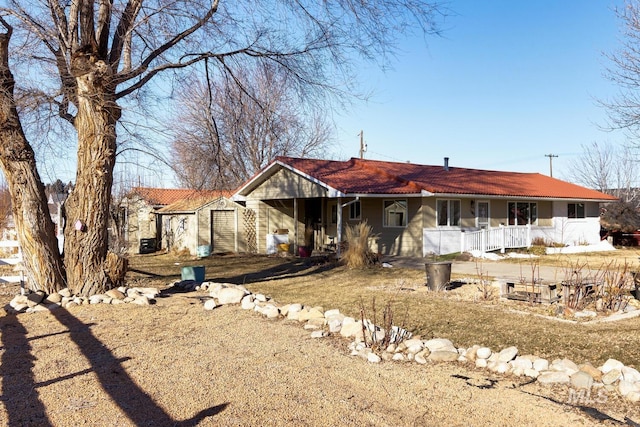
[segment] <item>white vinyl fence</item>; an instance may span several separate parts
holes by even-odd
[[[482,253],[499,250],[504,253],[506,248],[519,248],[531,246],[531,228],[529,224],[525,226],[502,226],[497,228],[483,229],[476,231],[469,231],[461,233],[461,252],[479,251]]]

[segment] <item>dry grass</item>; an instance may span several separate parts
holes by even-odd
[[[498,350],[511,345],[517,346],[521,354],[534,354],[552,359],[566,357],[578,363],[589,361],[597,365],[609,358],[614,358],[640,369],[640,318],[610,323],[590,324],[571,324],[534,315],[553,314],[554,306],[534,307],[527,303],[483,299],[477,283],[458,283],[459,287],[446,292],[433,293],[426,289],[424,270],[373,267],[361,269],[352,269],[317,258],[303,260],[258,256],[246,257],[240,256],[212,257],[201,260],[174,260],[165,256],[133,257],[131,278],[144,282],[153,279],[168,282],[179,278],[180,268],[185,265],[205,265],[206,279],[246,284],[253,293],[263,293],[282,303],[298,302],[327,309],[336,308],[358,319],[362,303],[369,304],[375,299],[378,308],[391,304],[396,322],[402,322],[412,332],[425,338],[444,337],[451,339],[457,346],[485,345]],[[589,255],[579,254],[583,258],[597,266],[607,260],[611,262],[612,254]],[[557,263],[557,257],[541,258],[540,264]],[[632,257],[632,252],[621,252],[622,259]]]

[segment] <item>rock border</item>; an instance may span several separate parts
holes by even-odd
[[[269,319],[281,319],[296,320],[302,324],[304,329],[311,330],[311,338],[322,338],[331,335],[339,335],[352,341],[349,345],[350,354],[364,359],[371,363],[379,363],[383,361],[410,362],[421,364],[440,362],[455,362],[472,364],[477,368],[486,369],[497,374],[525,377],[544,385],[566,385],[569,389],[569,397],[575,399],[577,404],[584,404],[586,400],[597,401],[605,397],[607,393],[615,392],[630,402],[640,402],[640,371],[611,358],[598,368],[587,362],[579,365],[568,359],[556,359],[551,361],[534,355],[520,355],[517,347],[512,346],[496,351],[488,347],[477,345],[466,348],[458,348],[447,338],[436,338],[424,340],[394,326],[391,332],[391,344],[378,354],[365,344],[365,333],[367,341],[380,343],[387,332],[367,320],[358,320],[340,313],[338,309],[325,310],[321,307],[313,307],[298,303],[283,305],[262,294],[253,294],[245,286],[228,283],[206,282],[200,284],[189,282],[177,282],[172,284],[186,291],[201,291],[210,294],[203,304],[205,310],[212,310],[220,305],[239,304],[242,309],[254,311]],[[592,400],[591,396],[597,396],[597,400]]]

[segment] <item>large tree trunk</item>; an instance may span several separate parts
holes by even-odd
[[[123,258],[118,262],[114,262],[113,256],[108,256],[108,227],[114,164],[116,156],[116,124],[120,116],[120,110],[115,101],[115,87],[112,80],[113,74],[107,62],[97,57],[94,49],[89,46],[75,53],[72,59],[72,71],[78,86],[78,111],[75,122],[78,135],[78,161],[75,187],[65,203],[67,223],[65,230],[64,259],[69,289],[76,295],[90,295],[104,292],[113,287],[120,281],[126,270]]]
[[[31,290],[43,290],[50,293],[60,289],[64,283],[64,272],[53,223],[48,209],[45,191],[37,170],[33,149],[27,141],[16,110],[14,95],[15,82],[8,64],[8,48],[10,37],[10,32],[0,35],[0,161],[12,198],[14,219],[23,255],[27,284]]]

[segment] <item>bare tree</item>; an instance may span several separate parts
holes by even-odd
[[[572,178],[581,184],[618,197],[621,201],[632,204],[637,204],[640,200],[638,186],[640,175],[638,171],[638,156],[636,151],[633,147],[625,146],[620,147],[609,143],[600,143],[594,142],[589,145],[582,145],[583,154],[569,165],[572,172]]]
[[[107,234],[114,167],[118,150],[117,132],[127,111],[144,111],[145,102],[154,89],[164,86],[148,84],[160,78],[181,77],[181,70],[206,59],[216,67],[216,77],[233,80],[249,64],[263,62],[271,64],[292,78],[287,81],[310,99],[318,99],[328,93],[345,94],[355,90],[355,58],[364,58],[384,63],[393,55],[398,34],[418,29],[427,33],[434,30],[434,20],[442,9],[428,0],[398,0],[364,2],[352,0],[317,1],[247,0],[219,6],[220,0],[50,0],[46,1],[6,0],[0,7],[0,22],[4,30],[0,38],[0,161],[12,197],[14,217],[25,258],[30,289],[56,290],[66,284],[74,294],[87,295],[103,292],[121,281],[125,271],[125,261],[108,251]],[[30,113],[28,122],[43,130],[53,115],[72,127],[77,137],[77,169],[74,189],[67,199],[64,258],[58,253],[53,224],[48,215],[43,185],[38,172],[35,152],[22,121]]]
[[[240,70],[232,79],[226,78],[203,81],[197,77],[191,80],[181,93],[172,148],[173,167],[181,184],[189,188],[210,189],[232,189],[248,179],[279,155],[310,157],[325,153],[331,146],[331,128],[324,114],[312,103],[307,103],[295,91],[289,81],[293,78],[272,64],[262,63],[256,68]]]
[[[618,94],[612,99],[599,101],[607,109],[610,120],[610,128],[615,129],[622,129],[637,137],[640,129],[640,52],[638,48],[640,40],[640,3],[636,0],[626,0],[623,8],[617,8],[616,13],[623,26],[621,37],[621,47],[615,52],[606,55],[610,62],[605,74],[619,89]]]

